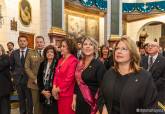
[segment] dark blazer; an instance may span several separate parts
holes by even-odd
[[[137,109],[145,109],[150,108],[154,106],[156,102],[157,92],[152,78],[148,72],[144,70],[142,70],[138,73],[130,73],[127,82],[126,82],[122,92],[121,94],[120,103],[120,114],[142,114],[140,113],[136,113]],[[111,109],[113,105],[112,102],[114,97],[113,94],[115,82],[115,80],[118,74],[113,68],[110,68],[105,74],[103,79],[100,91],[100,95],[98,101],[99,108],[101,111],[101,107],[105,104],[107,108],[108,112],[108,114],[111,114]]]
[[[16,50],[14,50],[10,58],[11,62],[11,66],[13,75],[13,77],[15,84],[18,84],[27,85],[28,77],[25,71],[24,64],[23,62],[23,64],[21,63],[20,54],[20,50],[18,49]],[[28,48],[25,55],[25,60],[26,58],[26,56],[29,50]]]
[[[151,73],[157,88],[158,93],[158,97],[161,101],[165,102],[165,57],[161,56],[163,55],[158,55],[158,56],[152,66],[150,70],[148,71]],[[149,68],[148,67],[148,56],[142,58],[141,66],[145,69]]]
[[[45,68],[47,65],[47,61],[45,60],[42,62],[41,62],[38,72],[37,78],[37,82],[39,90],[40,96],[40,102],[43,104],[45,104],[45,99],[46,99],[44,95],[40,93],[42,92],[42,91],[46,89],[50,91],[51,92],[52,91],[52,87],[48,88],[45,87],[43,83],[44,66]],[[53,77],[51,81],[53,87],[53,82],[55,70],[55,68],[53,68]],[[52,102],[55,102],[54,98],[50,100],[54,101]],[[57,61],[56,62],[57,64]]]
[[[0,56],[0,97],[10,94],[11,90],[12,90],[12,86],[11,79],[9,71],[10,66],[9,57],[7,55],[4,55]]]

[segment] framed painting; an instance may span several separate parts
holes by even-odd
[[[82,36],[85,35],[85,17],[83,17],[72,15],[68,15],[67,19],[68,17],[67,22],[68,20],[68,28],[67,26],[68,32],[68,33],[76,36],[77,38]]]
[[[26,26],[30,24],[32,19],[32,11],[31,6],[28,0],[21,0],[19,3],[19,17],[22,24]]]
[[[87,18],[86,21],[86,35],[87,35],[95,39],[99,42],[99,20],[97,19],[91,18]]]

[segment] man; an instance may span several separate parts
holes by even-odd
[[[79,61],[82,57],[82,50],[81,52],[82,47],[82,43],[81,39],[83,38],[79,38],[77,41],[77,59],[79,59]]]
[[[19,49],[15,50],[11,55],[11,65],[13,77],[16,88],[18,94],[20,106],[20,114],[32,114],[33,107],[32,106],[32,98],[30,89],[27,86],[28,77],[27,74],[26,75],[24,65],[25,63],[25,59],[29,50],[27,47],[28,45],[28,40],[26,36],[20,36],[19,35],[18,40]]]
[[[148,56],[144,57],[142,60],[142,66],[151,73],[154,80],[155,84],[157,88],[158,94],[158,100],[162,102],[163,103],[165,103],[165,57],[164,57],[161,55],[159,55],[159,46],[158,42],[153,42],[153,41],[148,43],[148,47],[147,52],[148,52]]]
[[[37,77],[38,71],[40,64],[43,60],[44,59],[42,55],[45,44],[44,39],[42,36],[38,36],[35,38],[35,42],[36,46],[35,49],[30,51],[28,54],[26,58],[25,65],[25,70],[29,78],[28,81],[28,87],[31,89],[33,102],[34,110],[34,114],[41,114],[41,109],[39,101],[39,93],[37,83]]]
[[[14,50],[14,43],[13,42],[9,42],[8,41],[7,46],[8,50],[7,53],[10,57],[11,54]]]

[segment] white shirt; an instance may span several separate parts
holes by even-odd
[[[24,50],[20,49],[20,59],[22,55],[22,51],[23,51],[24,57],[25,57],[27,49],[27,46],[26,48],[22,49]]]
[[[152,56],[153,58],[153,63],[154,63],[158,56],[158,52],[156,55]],[[149,54],[148,61],[148,65],[150,61],[150,57],[151,57]]]

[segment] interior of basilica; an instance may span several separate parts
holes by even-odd
[[[18,47],[17,43],[17,39],[19,35],[24,35],[28,36],[29,43],[29,47],[34,48],[34,37],[38,35],[44,36],[48,45],[51,42],[57,42],[61,40],[65,35],[69,33],[77,38],[81,37],[82,35],[86,35],[90,36],[94,38],[98,41],[100,46],[108,43],[106,42],[112,43],[123,35],[128,35],[136,42],[138,46],[143,45],[143,43],[152,40],[157,40],[164,48],[165,42],[165,24],[165,13],[164,15],[165,7],[165,0],[0,0],[0,43],[6,47],[6,43],[10,41],[15,42],[15,48]]]

